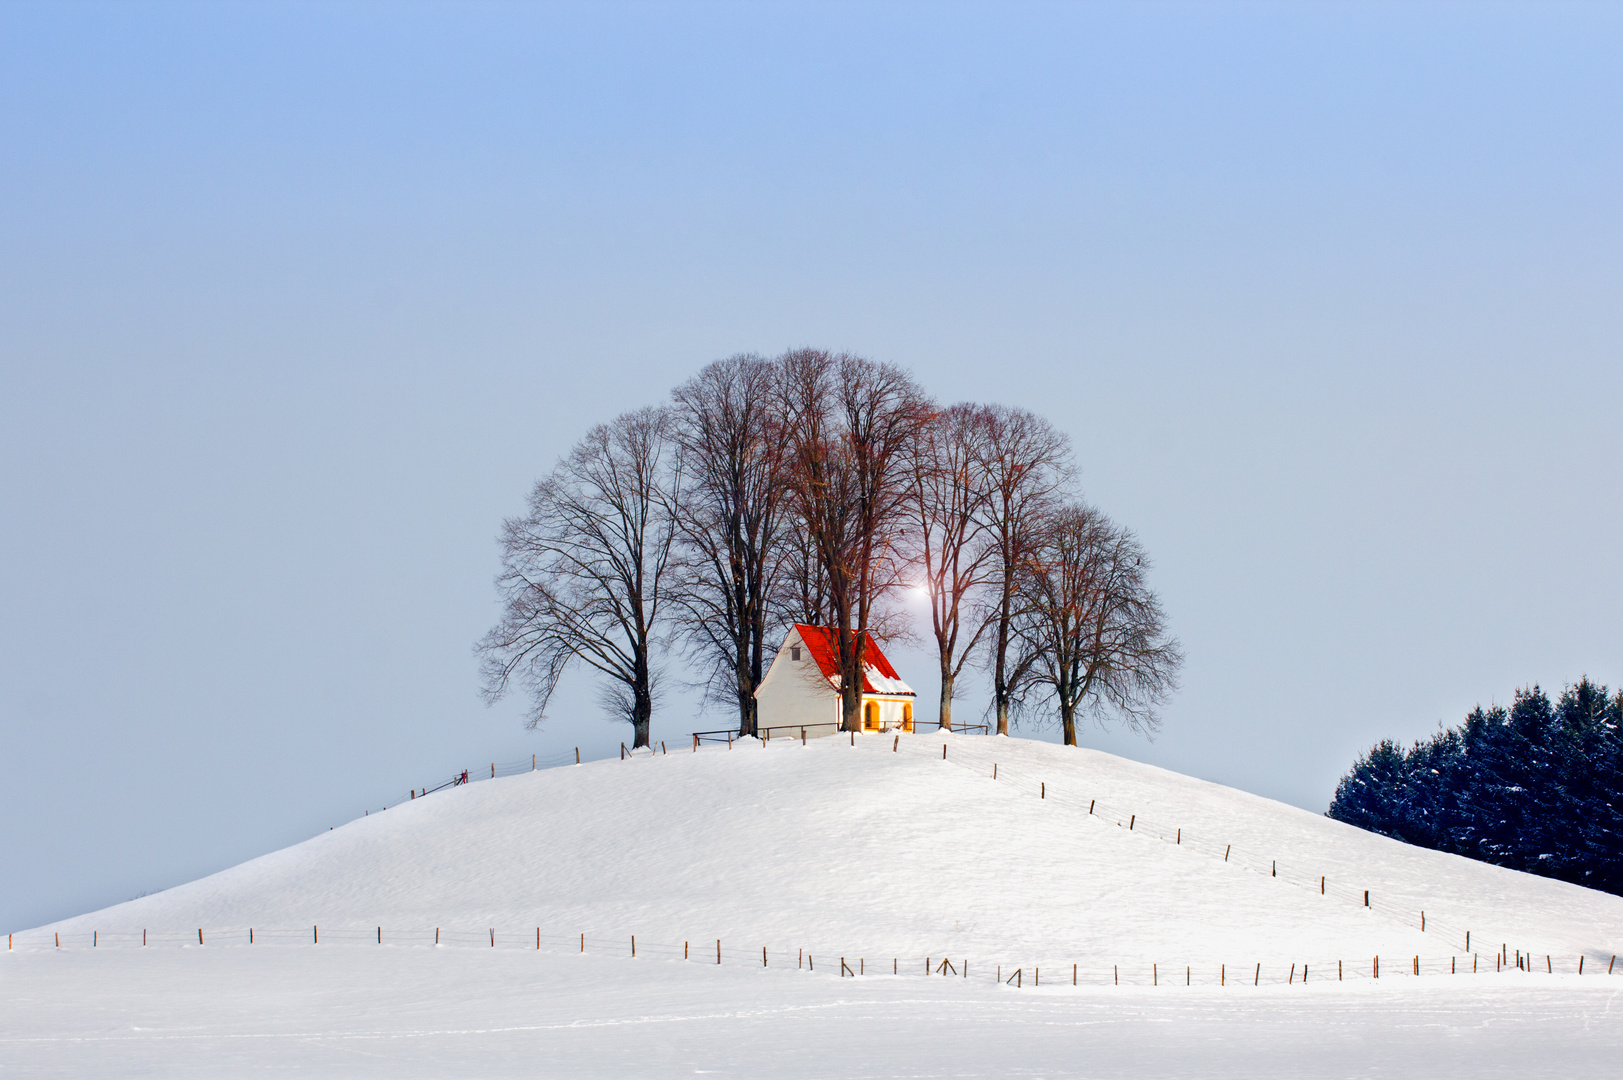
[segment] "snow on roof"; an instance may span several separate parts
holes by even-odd
[[[914,691],[899,676],[870,634],[865,633],[863,693],[915,696]],[[816,661],[822,673],[837,689],[841,683],[835,646],[830,629],[797,623],[793,628]]]

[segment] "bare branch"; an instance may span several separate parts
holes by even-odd
[[[780,358],[780,417],[786,458],[785,485],[789,503],[805,541],[805,571],[815,567],[820,578],[816,591],[826,598],[827,624],[833,628],[841,676],[843,726],[855,731],[860,725],[860,678],[867,633],[886,594],[902,582],[907,501],[911,490],[911,458],[918,430],[934,412],[929,401],[906,372],[859,357],[805,349],[793,351]]]
[[[770,613],[775,583],[783,567],[783,452],[776,415],[778,366],[755,355],[741,355],[713,363],[673,392],[675,419],[673,437],[681,449],[679,469],[684,479],[683,498],[676,515],[679,538],[679,586],[675,591],[678,631],[689,650],[705,666],[707,698],[730,701],[739,710],[740,734],[754,734],[756,711],[754,692],[762,677],[767,635],[777,629]]]
[[[675,525],[672,509],[678,494],[669,469],[669,417],[665,409],[645,408],[594,428],[531,492],[526,515],[505,521],[501,536],[503,569],[496,582],[503,599],[503,618],[479,643],[486,699],[493,702],[506,694],[515,678],[530,695],[529,727],[538,726],[564,672],[578,661],[606,676],[613,688],[604,698],[613,712],[633,724],[635,746],[647,745],[655,690],[651,650],[667,592]]]
[[[1163,610],[1144,579],[1149,562],[1134,535],[1085,503],[1063,506],[1045,519],[1035,550],[1018,568],[1016,632],[1032,686],[1057,702],[1066,745],[1076,745],[1076,714],[1083,710],[1102,724],[1113,717],[1135,731],[1152,736],[1160,724],[1156,710],[1176,688],[1182,654],[1177,641],[1167,636]]]

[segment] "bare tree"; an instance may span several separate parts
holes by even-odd
[[[834,355],[816,350],[795,350],[781,358],[781,419],[788,466],[784,474],[789,501],[822,578],[840,673],[843,728],[859,730],[865,647],[880,601],[901,582],[901,536],[907,523],[906,504],[911,488],[910,455],[918,428],[931,417],[931,405],[910,376],[897,368],[847,354]]]
[[[1018,569],[1034,553],[1038,526],[1072,478],[1072,457],[1067,438],[1046,420],[1026,410],[993,405],[982,409],[983,434],[978,444],[983,457],[980,464],[990,493],[982,506],[987,536],[994,551],[986,631],[987,663],[992,676],[995,719],[998,734],[1008,735],[1011,707],[1029,671],[1030,655],[1015,648],[1014,631]]]
[[[965,403],[946,408],[920,429],[913,459],[911,510],[914,527],[911,568],[928,594],[932,632],[937,649],[940,676],[939,727],[951,731],[954,687],[978,640],[991,623],[973,610],[976,594],[988,582],[998,552],[989,535],[987,512],[992,495],[987,476],[989,410]]]
[[[759,356],[740,355],[711,363],[675,391],[674,438],[679,446],[684,495],[676,513],[682,555],[676,599],[681,633],[692,649],[709,662],[711,694],[737,703],[740,735],[756,734],[755,690],[761,681],[767,630],[776,629],[769,615],[774,582],[782,566],[782,449],[775,417],[777,366]]]
[[[671,507],[676,497],[669,467],[669,416],[665,410],[647,407],[595,428],[531,491],[525,516],[505,521],[501,538],[503,570],[496,582],[504,602],[503,619],[480,641],[485,697],[492,702],[504,696],[515,677],[531,693],[530,728],[538,726],[562,674],[578,660],[608,678],[605,700],[612,712],[633,724],[635,747],[648,746],[655,693],[652,648],[663,607],[675,528]]]
[[[1160,724],[1155,710],[1175,689],[1182,655],[1177,641],[1168,637],[1160,602],[1146,584],[1147,558],[1134,535],[1085,503],[1058,508],[1045,522],[1036,551],[1019,569],[1019,611],[1016,623],[1021,646],[1030,662],[1031,683],[1050,694],[1058,704],[1065,745],[1076,745],[1076,715],[1080,709],[1102,721],[1114,715],[1133,730],[1152,735]]]
[[[784,630],[791,623],[797,622],[820,627],[832,625],[835,620],[831,610],[827,578],[818,560],[817,552],[808,531],[798,517],[786,516],[779,551],[778,569],[774,576],[774,601],[769,610],[782,621]]]

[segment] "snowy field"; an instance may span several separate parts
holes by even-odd
[[[1018,740],[922,735],[739,745],[546,770],[442,791],[179,888],[14,936],[0,966],[0,1076],[274,1075],[333,1076],[679,1075],[892,1076],[1623,1076],[1622,899],[1399,844],[1275,802],[1099,753]]]

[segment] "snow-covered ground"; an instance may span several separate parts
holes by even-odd
[[[1268,800],[1096,752],[1018,740],[927,735],[720,746],[549,770],[441,791],[190,884],[16,936],[0,968],[0,1075],[660,1075],[705,1072],[826,1076],[1094,1075],[1620,1075],[1623,1049],[1623,964],[1608,972],[1623,940],[1623,899],[1399,844]]]

